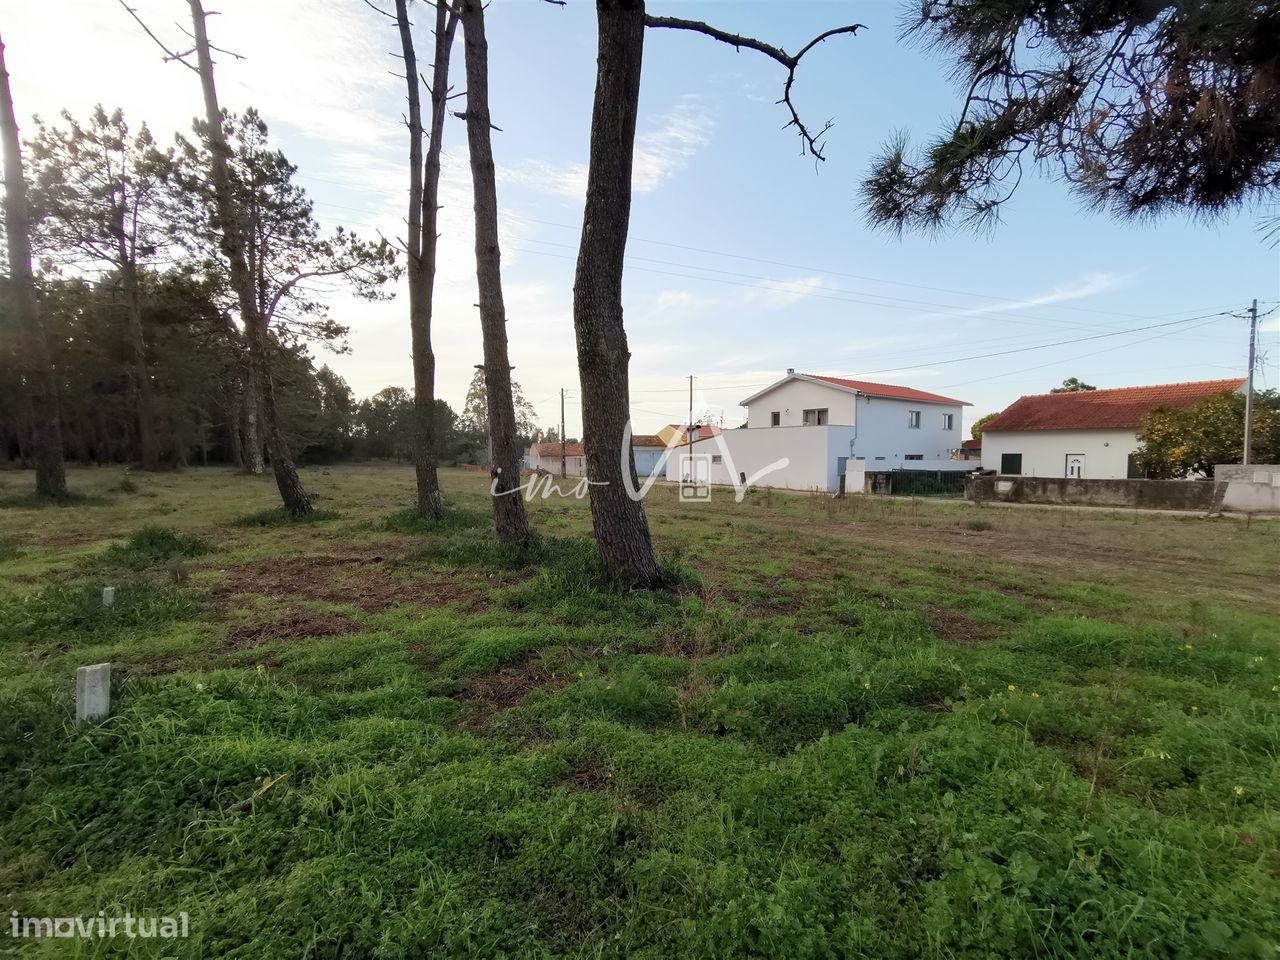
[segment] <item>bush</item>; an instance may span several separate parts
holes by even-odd
[[[212,551],[212,544],[205,538],[196,535],[184,534],[159,526],[147,526],[135,533],[126,544],[113,545],[102,555],[101,560],[105,565],[122,567],[135,570],[144,569],[172,560],[200,556]]]

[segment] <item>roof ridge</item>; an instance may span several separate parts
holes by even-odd
[[[1149,390],[1187,386],[1195,386],[1222,383],[1232,383],[1243,384],[1247,377],[1228,377],[1203,380],[1171,382],[1167,383],[1105,388],[1096,388],[1092,390],[1056,391],[1048,391],[1038,394],[1023,394],[1020,398],[1027,398],[1057,396],[1072,394],[1090,395],[1100,393],[1111,393],[1124,391]]]

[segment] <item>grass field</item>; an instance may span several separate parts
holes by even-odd
[[[280,523],[272,482],[213,469],[149,476],[109,469],[72,472],[82,503],[38,509],[25,498],[30,476],[0,473],[0,951],[35,957],[578,957],[582,958],[1279,957],[1280,930],[1280,523],[892,500],[829,500],[755,491],[741,505],[719,490],[710,504],[678,504],[673,488],[656,488],[647,506],[664,565],[685,584],[669,593],[620,592],[599,581],[585,502],[533,501],[530,515],[545,540],[525,555],[491,542],[484,475],[445,471],[450,518],[430,529],[410,516],[411,468],[356,465],[303,471],[323,511],[314,523]],[[123,914],[191,915],[189,940],[15,940],[9,917]],[[106,723],[78,730],[71,721],[74,667],[106,660],[116,665],[118,708]],[[114,607],[99,602],[105,584],[118,588]]]

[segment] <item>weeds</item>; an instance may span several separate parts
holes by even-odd
[[[334,511],[315,509],[303,515],[293,514],[283,507],[277,507],[238,517],[232,521],[232,525],[240,527],[271,527],[324,522],[339,519],[342,515]]]
[[[180,533],[167,528],[155,526],[146,526],[133,535],[125,544],[114,545],[102,554],[99,563],[103,566],[139,570],[169,562],[173,567],[173,561],[202,556],[210,552],[212,548],[210,541],[200,536]]]
[[[484,477],[442,470],[452,509],[437,523],[390,511],[410,495],[412,472],[343,466],[327,477],[351,522],[320,528],[270,521],[261,531],[220,533],[212,556],[171,530],[143,530],[117,549],[117,603],[104,608],[99,584],[35,567],[40,580],[0,587],[0,832],[0,898],[20,915],[96,911],[114,905],[191,904],[193,938],[164,946],[174,956],[832,957],[1272,956],[1280,939],[1279,829],[1280,636],[1269,578],[1280,526],[1218,528],[1021,511],[980,528],[956,505],[852,498],[839,504],[767,491],[700,511],[655,496],[649,508],[670,588],[631,592],[603,578],[585,507],[570,501],[531,504],[533,526],[554,532],[517,551],[498,546],[490,530]],[[382,558],[390,531],[417,543],[393,560],[397,578],[481,590],[490,602],[469,609],[408,603],[370,614],[343,607],[343,629],[269,637],[247,649],[228,642],[235,625],[287,608],[303,623],[333,614],[304,577],[334,572],[306,561],[341,551]],[[98,727],[71,727],[70,676],[79,662],[123,663],[115,716]],[[284,572],[257,596],[217,591],[224,569],[268,558]],[[135,497],[112,508],[116,529],[135,529],[153,506]],[[239,510],[234,484],[199,520],[215,531]],[[956,528],[987,530],[1017,558],[974,549]],[[211,481],[193,469],[161,497],[189,497]],[[1128,549],[1114,576],[1094,576],[1093,554]],[[1072,563],[1049,566],[1027,543],[1073,550]],[[1182,551],[1194,558],[1194,576],[1168,572]],[[352,567],[357,576],[385,576],[391,562]],[[1234,577],[1229,601],[1211,590],[1216,575]],[[163,583],[163,570],[190,572],[190,586]]]

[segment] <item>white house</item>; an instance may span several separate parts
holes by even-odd
[[[949,458],[962,443],[962,401],[907,387],[796,373],[790,369],[784,378],[740,402],[748,411],[746,426],[681,447],[667,459],[667,480],[678,481],[689,476],[713,484],[750,484],[800,490],[836,491],[843,473],[897,469],[966,470],[970,465]]]
[[[1009,475],[1111,479],[1141,476],[1134,463],[1138,432],[1147,413],[1157,409],[1184,409],[1211,395],[1243,388],[1244,379],[1233,379],[1023,396],[982,428],[982,468]]]

